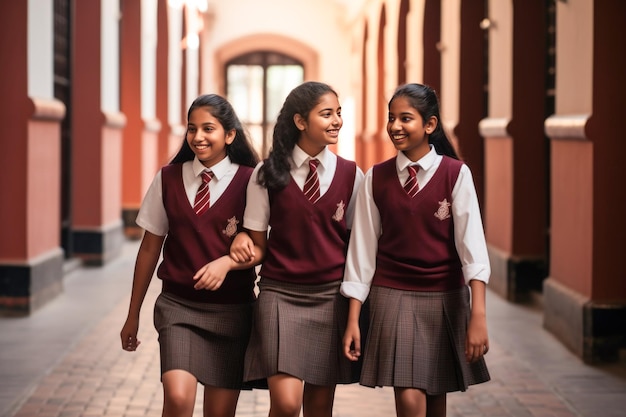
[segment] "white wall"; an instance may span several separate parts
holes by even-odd
[[[182,123],[180,114],[182,93],[181,88],[182,53],[180,47],[180,41],[182,37],[182,9],[178,7],[174,7],[170,6],[168,10],[168,38],[169,42],[168,49],[168,121],[171,126],[176,126]]]
[[[156,0],[141,0],[141,99],[141,115],[143,119],[147,121],[156,119],[156,61],[157,35],[157,4]]]
[[[120,87],[119,60],[119,37],[120,9],[119,0],[102,0],[101,7],[101,95],[101,106],[102,110],[107,112],[116,113],[120,111],[120,100],[119,91]]]
[[[333,86],[341,94],[348,91],[350,76],[350,32],[345,11],[339,4],[331,0],[304,1],[284,0],[261,1],[255,0],[240,0],[236,2],[214,1],[209,3],[216,17],[212,29],[210,27],[208,51],[214,51],[224,44],[240,37],[261,33],[274,33],[295,39],[308,45],[320,54],[319,81],[325,82]],[[206,56],[213,56],[210,52]]]
[[[328,83],[338,92],[340,101],[344,109],[343,116],[344,122],[339,143],[339,153],[347,158],[354,158],[354,145],[355,117],[354,113],[355,99],[352,90],[355,77],[360,77],[360,73],[354,73],[351,69],[352,38],[349,20],[354,18],[354,12],[349,12],[340,2],[333,0],[299,1],[288,0],[240,0],[236,2],[220,1],[209,1],[209,14],[215,16],[209,22],[203,41],[203,72],[202,76],[204,92],[219,91],[217,83],[220,74],[214,74],[214,65],[212,58],[217,50],[226,44],[240,38],[257,34],[275,34],[296,40],[307,45],[316,52],[319,58],[317,73],[317,81]]]
[[[54,82],[53,75],[54,71],[53,46],[53,0],[28,0],[28,28],[27,53],[28,61],[27,65],[28,71],[28,96],[32,97],[45,98],[50,99],[54,98]]]

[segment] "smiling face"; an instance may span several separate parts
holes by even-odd
[[[320,97],[318,104],[312,108],[306,119],[299,114],[294,115],[294,122],[301,132],[298,144],[308,155],[314,156],[321,152],[325,146],[332,144],[336,144],[338,140],[339,131],[343,123],[341,116],[341,108],[337,97],[333,92],[328,92]]]
[[[231,144],[235,137],[235,130],[226,132],[219,120],[210,113],[210,108],[205,106],[196,108],[190,113],[188,122],[186,138],[187,142],[194,153],[203,164],[207,167],[211,167],[226,157],[226,145]]]
[[[399,96],[390,103],[389,108],[387,127],[387,131],[390,138],[396,149],[403,152],[411,161],[415,162],[427,154],[430,150],[428,137],[435,129],[437,125],[437,117],[431,116],[428,120],[424,120],[418,111],[412,106],[406,97]]]

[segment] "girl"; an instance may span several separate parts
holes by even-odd
[[[369,295],[370,323],[360,383],[369,387],[394,386],[397,416],[446,416],[446,392],[465,391],[469,385],[489,381],[489,376],[483,357],[489,348],[485,309],[485,288],[490,275],[490,267],[475,188],[469,168],[459,161],[440,124],[438,97],[431,88],[417,83],[399,86],[389,103],[387,133],[398,151],[397,156],[368,170],[357,198],[354,229],[351,237],[344,280],[341,287],[342,294],[350,298],[349,320],[343,341],[345,355],[354,362],[361,354],[361,339],[358,323],[361,305]],[[471,310],[467,287],[471,287]]]
[[[198,382],[204,385],[204,416],[234,416],[242,382],[244,356],[250,332],[255,274],[251,264],[235,263],[228,255],[230,245],[239,228],[245,204],[245,190],[257,158],[231,105],[223,98],[214,94],[199,96],[189,108],[186,138],[174,159],[157,174],[146,195],[139,212],[136,223],[146,230],[137,256],[128,316],[121,332],[122,348],[134,352],[140,343],[137,338],[140,310],[163,246],[163,259],[156,274],[164,283],[154,308],[154,323],[159,335],[162,380],[164,393],[163,416],[192,416]]]
[[[364,174],[355,164],[337,156],[326,147],[337,142],[339,131],[342,126],[341,109],[336,92],[327,85],[319,82],[305,82],[290,92],[278,116],[273,135],[273,146],[267,160],[257,166],[248,186],[247,197],[250,203],[246,207],[243,224],[252,240],[239,235],[231,248],[231,256],[238,261],[247,261],[252,257],[263,264],[260,271],[259,296],[254,312],[254,327],[246,357],[245,381],[267,378],[270,395],[270,416],[298,417],[302,407],[305,416],[331,416],[336,384],[356,382],[352,375],[351,363],[343,357],[341,343],[348,307],[346,299],[339,294],[353,209],[352,201]]]

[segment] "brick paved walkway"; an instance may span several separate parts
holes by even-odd
[[[132,269],[138,243],[129,241],[121,259],[101,268],[80,268],[68,274],[65,295],[26,319],[0,319],[0,412],[3,417],[24,417],[161,416],[162,392],[159,380],[159,352],[151,317],[153,304],[159,285],[154,281],[147,296],[142,313],[140,332],[141,346],[137,352],[127,353],[119,347],[119,331],[126,314]],[[488,297],[488,318],[492,347],[486,358],[493,381],[448,396],[448,417],[502,416],[589,417],[611,417],[626,416],[626,365],[621,363],[603,367],[592,367],[585,365],[561,346],[553,337],[542,329],[540,311],[508,303],[490,293]],[[370,389],[355,384],[338,387],[334,413],[336,417],[395,416],[392,390],[388,389]],[[236,416],[267,416],[269,401],[267,390],[242,392]],[[201,415],[200,390],[194,417]]]

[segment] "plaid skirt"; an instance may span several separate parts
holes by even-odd
[[[466,285],[458,290],[447,292],[414,292],[375,286],[370,291],[370,319],[369,332],[363,357],[363,366],[360,383],[368,387],[386,386],[423,389],[428,395],[437,395],[457,391],[464,391],[471,385],[489,381],[490,376],[483,358],[471,364],[466,361],[464,351],[470,312],[469,289]]]
[[[242,385],[244,357],[249,338],[252,320],[252,304],[220,304],[193,302],[163,291],[155,301],[154,316],[154,324],[159,336],[161,367],[161,375],[170,370],[179,369],[191,373],[201,384],[230,389],[242,389],[251,388]]]
[[[245,360],[244,381],[261,380],[279,373],[289,374],[311,384],[324,386],[357,382],[358,374],[353,370],[354,366],[342,353],[342,338],[346,326],[348,307],[348,300],[339,293],[340,281],[315,285],[301,285],[262,278],[259,283],[259,296],[254,307],[253,328]]]

